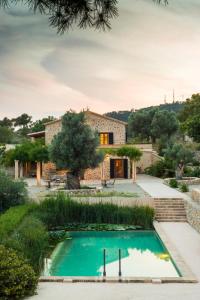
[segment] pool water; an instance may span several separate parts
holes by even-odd
[[[122,277],[180,277],[180,274],[172,260],[168,252],[159,238],[157,234],[153,231],[133,231],[94,232],[70,232],[71,239],[66,240],[58,245],[52,255],[48,267],[45,268],[45,275],[54,276],[103,276],[103,250],[106,249],[106,276],[110,277],[114,277],[118,276],[119,268],[119,249],[121,249],[121,265]]]

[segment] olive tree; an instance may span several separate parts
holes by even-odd
[[[166,110],[158,110],[154,115],[151,125],[151,132],[153,136],[157,139],[161,138],[162,137],[168,138],[168,139],[178,131],[179,127],[179,123],[177,119],[176,115],[174,112],[170,112]]]
[[[164,156],[166,160],[171,161],[171,162],[174,167],[176,171],[176,177],[177,179],[181,179],[183,176],[185,164],[193,161],[193,153],[190,149],[181,144],[176,143],[171,146],[168,147],[165,152],[165,156]]]
[[[71,174],[71,180],[68,180],[68,188],[72,189],[75,188],[80,188],[80,178],[84,171],[88,168],[96,168],[102,159],[101,153],[96,151],[99,141],[98,134],[92,130],[86,122],[85,116],[84,112],[76,113],[72,111],[68,111],[62,118],[62,128],[60,132],[55,136],[50,147],[50,158],[52,162],[54,162],[59,169],[67,169],[67,176],[69,179]]]

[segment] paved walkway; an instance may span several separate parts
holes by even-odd
[[[148,284],[122,284],[114,283],[116,284],[106,283],[75,283],[71,284],[67,283],[44,283],[40,284],[39,293],[37,296],[31,297],[31,300],[89,300],[198,300],[200,296],[200,284],[168,284],[164,285]]]
[[[185,194],[180,192],[175,189],[171,188],[163,183],[163,180],[158,178],[146,175],[138,175],[137,178],[137,184],[145,191],[151,196],[157,198],[183,198],[187,199],[189,197]]]

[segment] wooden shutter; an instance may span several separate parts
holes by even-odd
[[[113,144],[113,132],[109,132],[109,144]]]
[[[126,178],[127,180],[128,176],[128,159],[124,159],[124,178]]]
[[[114,173],[115,165],[115,160],[114,159],[110,159],[110,177],[111,179],[115,178],[115,173],[114,175],[115,171]]]
[[[128,134],[126,129],[125,136],[125,141],[127,144],[128,138]]]

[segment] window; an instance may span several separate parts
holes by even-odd
[[[99,134],[100,138],[100,145],[106,145],[113,144],[113,133],[111,132],[107,133],[101,133]]]
[[[109,134],[107,133],[100,133],[100,145],[108,145],[109,143]]]

